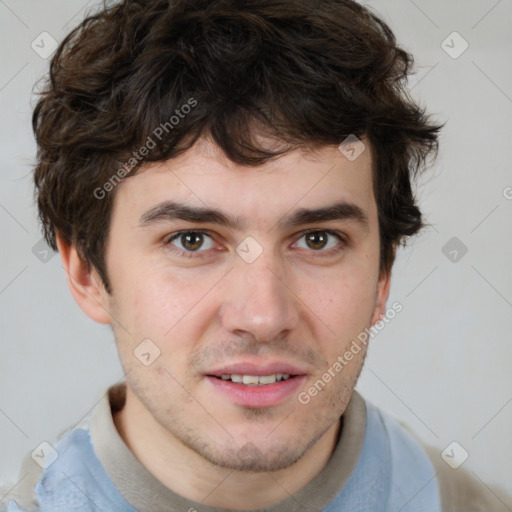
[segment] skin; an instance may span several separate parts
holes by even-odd
[[[311,151],[296,150],[258,168],[246,168],[230,161],[210,141],[203,139],[180,157],[144,167],[140,173],[122,182],[115,190],[115,199],[105,258],[112,294],[106,293],[95,270],[84,265],[73,246],[67,246],[59,237],[59,246],[71,291],[79,305],[93,320],[112,325],[127,384],[126,407],[114,417],[117,430],[138,459],[160,482],[186,498],[221,508],[254,509],[282,500],[306,485],[324,468],[337,442],[340,419],[350,399],[364,361],[365,348],[306,406],[293,394],[275,407],[250,408],[237,405],[207,382],[205,373],[222,365],[249,361],[260,364],[284,361],[299,366],[306,376],[298,392],[307,390],[349,346],[359,333],[383,317],[389,292],[389,274],[379,274],[379,233],[376,203],[372,183],[372,159],[369,147],[353,162],[347,160],[335,146]],[[205,224],[173,219],[140,226],[141,215],[165,200],[197,207],[217,208],[246,222],[243,229],[234,229],[211,222]],[[351,218],[314,222],[292,227],[283,226],[282,219],[299,208],[320,208],[343,201],[357,205],[367,217],[367,224]],[[212,238],[204,237],[199,252],[190,251],[188,258],[171,250],[188,248],[180,238],[168,243],[174,233],[191,229],[207,230]],[[133,355],[142,340],[150,338],[161,354],[147,367]],[[235,252],[238,245],[251,235],[264,252],[250,264]],[[323,233],[326,246],[312,244],[302,231],[313,229]],[[325,235],[325,229],[342,234],[344,240]]]

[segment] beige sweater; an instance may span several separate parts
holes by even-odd
[[[109,389],[92,415],[79,425],[89,430],[95,453],[112,481],[126,501],[141,512],[152,512],[156,510],[190,510],[195,503],[180,496],[161,484],[134,456],[122,439],[117,431],[112,418],[112,412],[120,410],[124,406],[125,388],[122,384]],[[311,504],[311,511],[327,505],[343,488],[358,460],[363,443],[366,418],[366,404],[358,393],[354,392],[352,399],[343,416],[343,429],[337,446],[328,464],[309,486],[307,496],[300,496],[303,506],[310,496],[315,496],[315,502]],[[444,462],[440,455],[441,450],[427,446],[423,446],[436,471],[441,495],[442,508],[444,512],[512,512],[512,497],[476,478],[463,468],[453,469]],[[16,500],[21,507],[29,512],[35,512],[38,506],[35,491],[35,486],[41,475],[42,470],[28,454],[21,472],[22,478],[15,486],[0,492],[0,511],[9,500]],[[283,504],[265,508],[274,512],[283,512]],[[202,510],[208,511],[212,507],[202,506]]]

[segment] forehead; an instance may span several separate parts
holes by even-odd
[[[363,210],[370,220],[376,212],[372,176],[372,158],[369,146],[352,162],[334,146],[327,146],[314,151],[295,150],[257,167],[242,166],[229,160],[218,147],[203,138],[199,142],[183,154],[171,160],[143,166],[137,175],[124,180],[118,187],[114,203],[114,215],[120,214],[134,222],[150,210],[167,201],[190,205],[197,208],[214,209],[236,215],[239,227],[268,228],[286,215],[301,208],[318,208],[342,202],[353,204]]]

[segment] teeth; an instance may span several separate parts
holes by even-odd
[[[278,374],[265,375],[261,376],[244,375],[232,374],[222,374],[220,378],[225,381],[231,380],[232,382],[246,385],[250,386],[259,385],[264,385],[273,384],[277,382],[286,380],[290,378],[289,374],[276,373]]]
[[[258,378],[260,384],[272,384],[276,382],[277,378],[277,377],[274,373],[273,375],[261,376]]]
[[[243,384],[250,385],[257,385],[259,382],[259,378],[258,376],[254,376],[244,375],[242,379]]]

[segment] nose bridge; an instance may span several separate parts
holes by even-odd
[[[224,328],[231,332],[244,332],[249,333],[256,339],[263,342],[270,341],[286,334],[296,327],[299,318],[298,305],[297,301],[286,282],[286,270],[273,251],[267,250],[250,263],[241,258],[236,262],[235,267],[230,274],[230,284],[227,288],[226,295],[222,309],[222,321]]]

